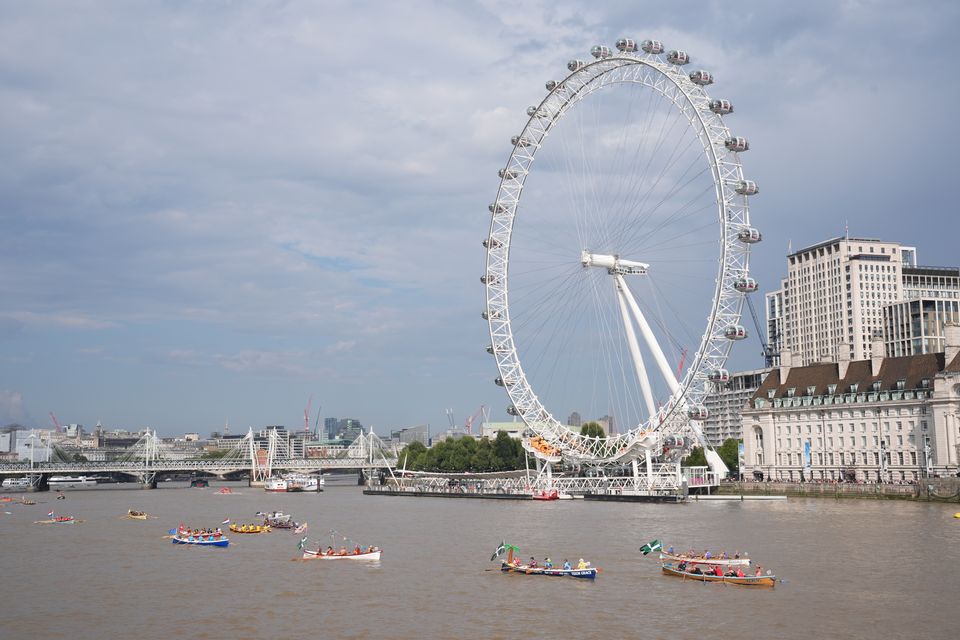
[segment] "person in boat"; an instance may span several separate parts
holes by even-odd
[[[374,553],[375,551],[375,547],[371,545],[371,546],[368,547],[366,553]]]
[[[736,577],[742,578],[745,577],[744,574],[743,569],[738,566],[735,573]]]
[[[709,550],[705,550],[703,557],[708,560],[711,559],[711,553]]]
[[[563,565],[563,569],[566,570],[571,570],[571,566],[570,562],[566,559],[565,558]]]
[[[548,557],[546,557],[544,563],[544,568],[547,569],[552,569],[553,565],[552,560]]]
[[[762,567],[758,565],[757,570],[756,568],[755,576],[759,577],[760,576],[762,575]]]
[[[699,566],[695,566],[693,570],[689,573],[696,575],[702,575],[702,572]]]
[[[577,569],[580,570],[587,569],[589,566],[589,562],[585,562],[583,558],[580,558],[578,564]]]
[[[345,547],[341,547],[339,551],[339,555],[343,556],[347,555],[347,551]]]
[[[682,572],[686,571],[687,567],[687,562],[686,560],[682,560],[677,567],[678,570]]]
[[[715,565],[713,573],[717,576],[720,577],[724,576],[723,575],[723,571],[720,565]]]
[[[324,554],[325,555],[333,555],[334,553],[332,546],[328,546]]]
[[[532,556],[531,555],[530,561],[528,565],[531,568],[535,568],[538,566],[536,561],[534,557]]]
[[[734,555],[734,559],[738,559],[740,558],[740,554],[739,551],[736,551]]]
[[[354,555],[360,555],[362,550],[359,544],[357,544],[354,549]]]

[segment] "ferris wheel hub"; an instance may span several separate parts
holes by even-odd
[[[611,275],[646,275],[649,268],[649,264],[636,261],[621,259],[618,255],[599,254],[595,254],[583,249],[581,256],[581,263],[583,267],[593,267],[606,268]]]

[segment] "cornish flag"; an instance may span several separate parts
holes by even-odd
[[[229,517],[228,519],[226,519],[220,524],[225,525],[229,525],[231,521],[230,521]]]
[[[654,551],[661,550],[662,546],[661,541],[655,539],[649,543],[646,544],[641,547],[640,550],[644,555],[648,555],[650,553]]]
[[[308,539],[308,536],[304,536],[300,541],[298,545],[298,549],[301,550],[303,549]]]

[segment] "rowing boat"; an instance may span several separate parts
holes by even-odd
[[[663,564],[662,569],[663,573],[672,576],[706,582],[719,582],[733,584],[742,586],[767,587],[774,587],[776,583],[776,576],[771,574],[756,576],[719,576],[711,574],[702,574],[692,573],[688,571],[681,571],[677,568],[668,564]]]
[[[227,547],[229,543],[229,539],[225,537],[217,537],[213,535],[205,536],[199,535],[197,536],[176,534],[172,536],[172,544],[204,546]]]
[[[341,554],[336,552],[327,554],[320,551],[321,550],[314,551],[303,549],[303,559],[341,560],[362,560],[379,561],[382,550],[375,547],[373,551],[362,552],[358,554],[352,553]]]
[[[692,556],[685,554],[674,554],[666,552],[660,552],[660,561],[676,562],[677,563],[685,561],[689,563],[696,564],[728,566],[746,566],[750,565],[750,559],[745,557],[741,558],[708,558]]]
[[[144,512],[140,511],[136,511],[131,509],[132,510],[128,510],[127,516],[129,519],[144,520],[148,520],[148,515]]]
[[[598,571],[596,568],[574,569],[552,568],[548,569],[543,567],[530,567],[526,565],[512,565],[502,561],[501,566],[501,572],[515,573],[527,575],[536,575],[560,577],[569,577],[585,579],[595,579]]]
[[[55,516],[51,518],[46,520],[34,521],[34,524],[73,524],[83,522],[80,520],[78,520],[72,516]]]
[[[269,533],[272,528],[268,525],[242,525],[230,524],[229,527],[230,531],[237,533],[252,534]]]

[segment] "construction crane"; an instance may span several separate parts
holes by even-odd
[[[486,409],[486,405],[481,405],[479,409],[465,421],[464,428],[467,434],[472,434],[472,425],[476,418],[480,416],[485,413]]]
[[[449,426],[451,429],[455,428],[454,412],[452,408],[444,409],[448,420]]]
[[[765,337],[766,331],[762,330],[758,318],[751,296],[746,296],[747,303],[753,322],[755,326],[758,338],[760,341],[763,349],[762,354],[764,358],[765,366],[768,368],[772,366],[774,357],[778,355],[767,342]]]
[[[58,433],[62,432],[62,428],[57,418],[53,412],[51,411],[49,414],[55,427],[55,431]]]
[[[312,403],[313,394],[309,398],[307,406],[304,411],[304,434],[309,433],[309,416]],[[318,415],[319,413],[319,407],[318,409]]]

